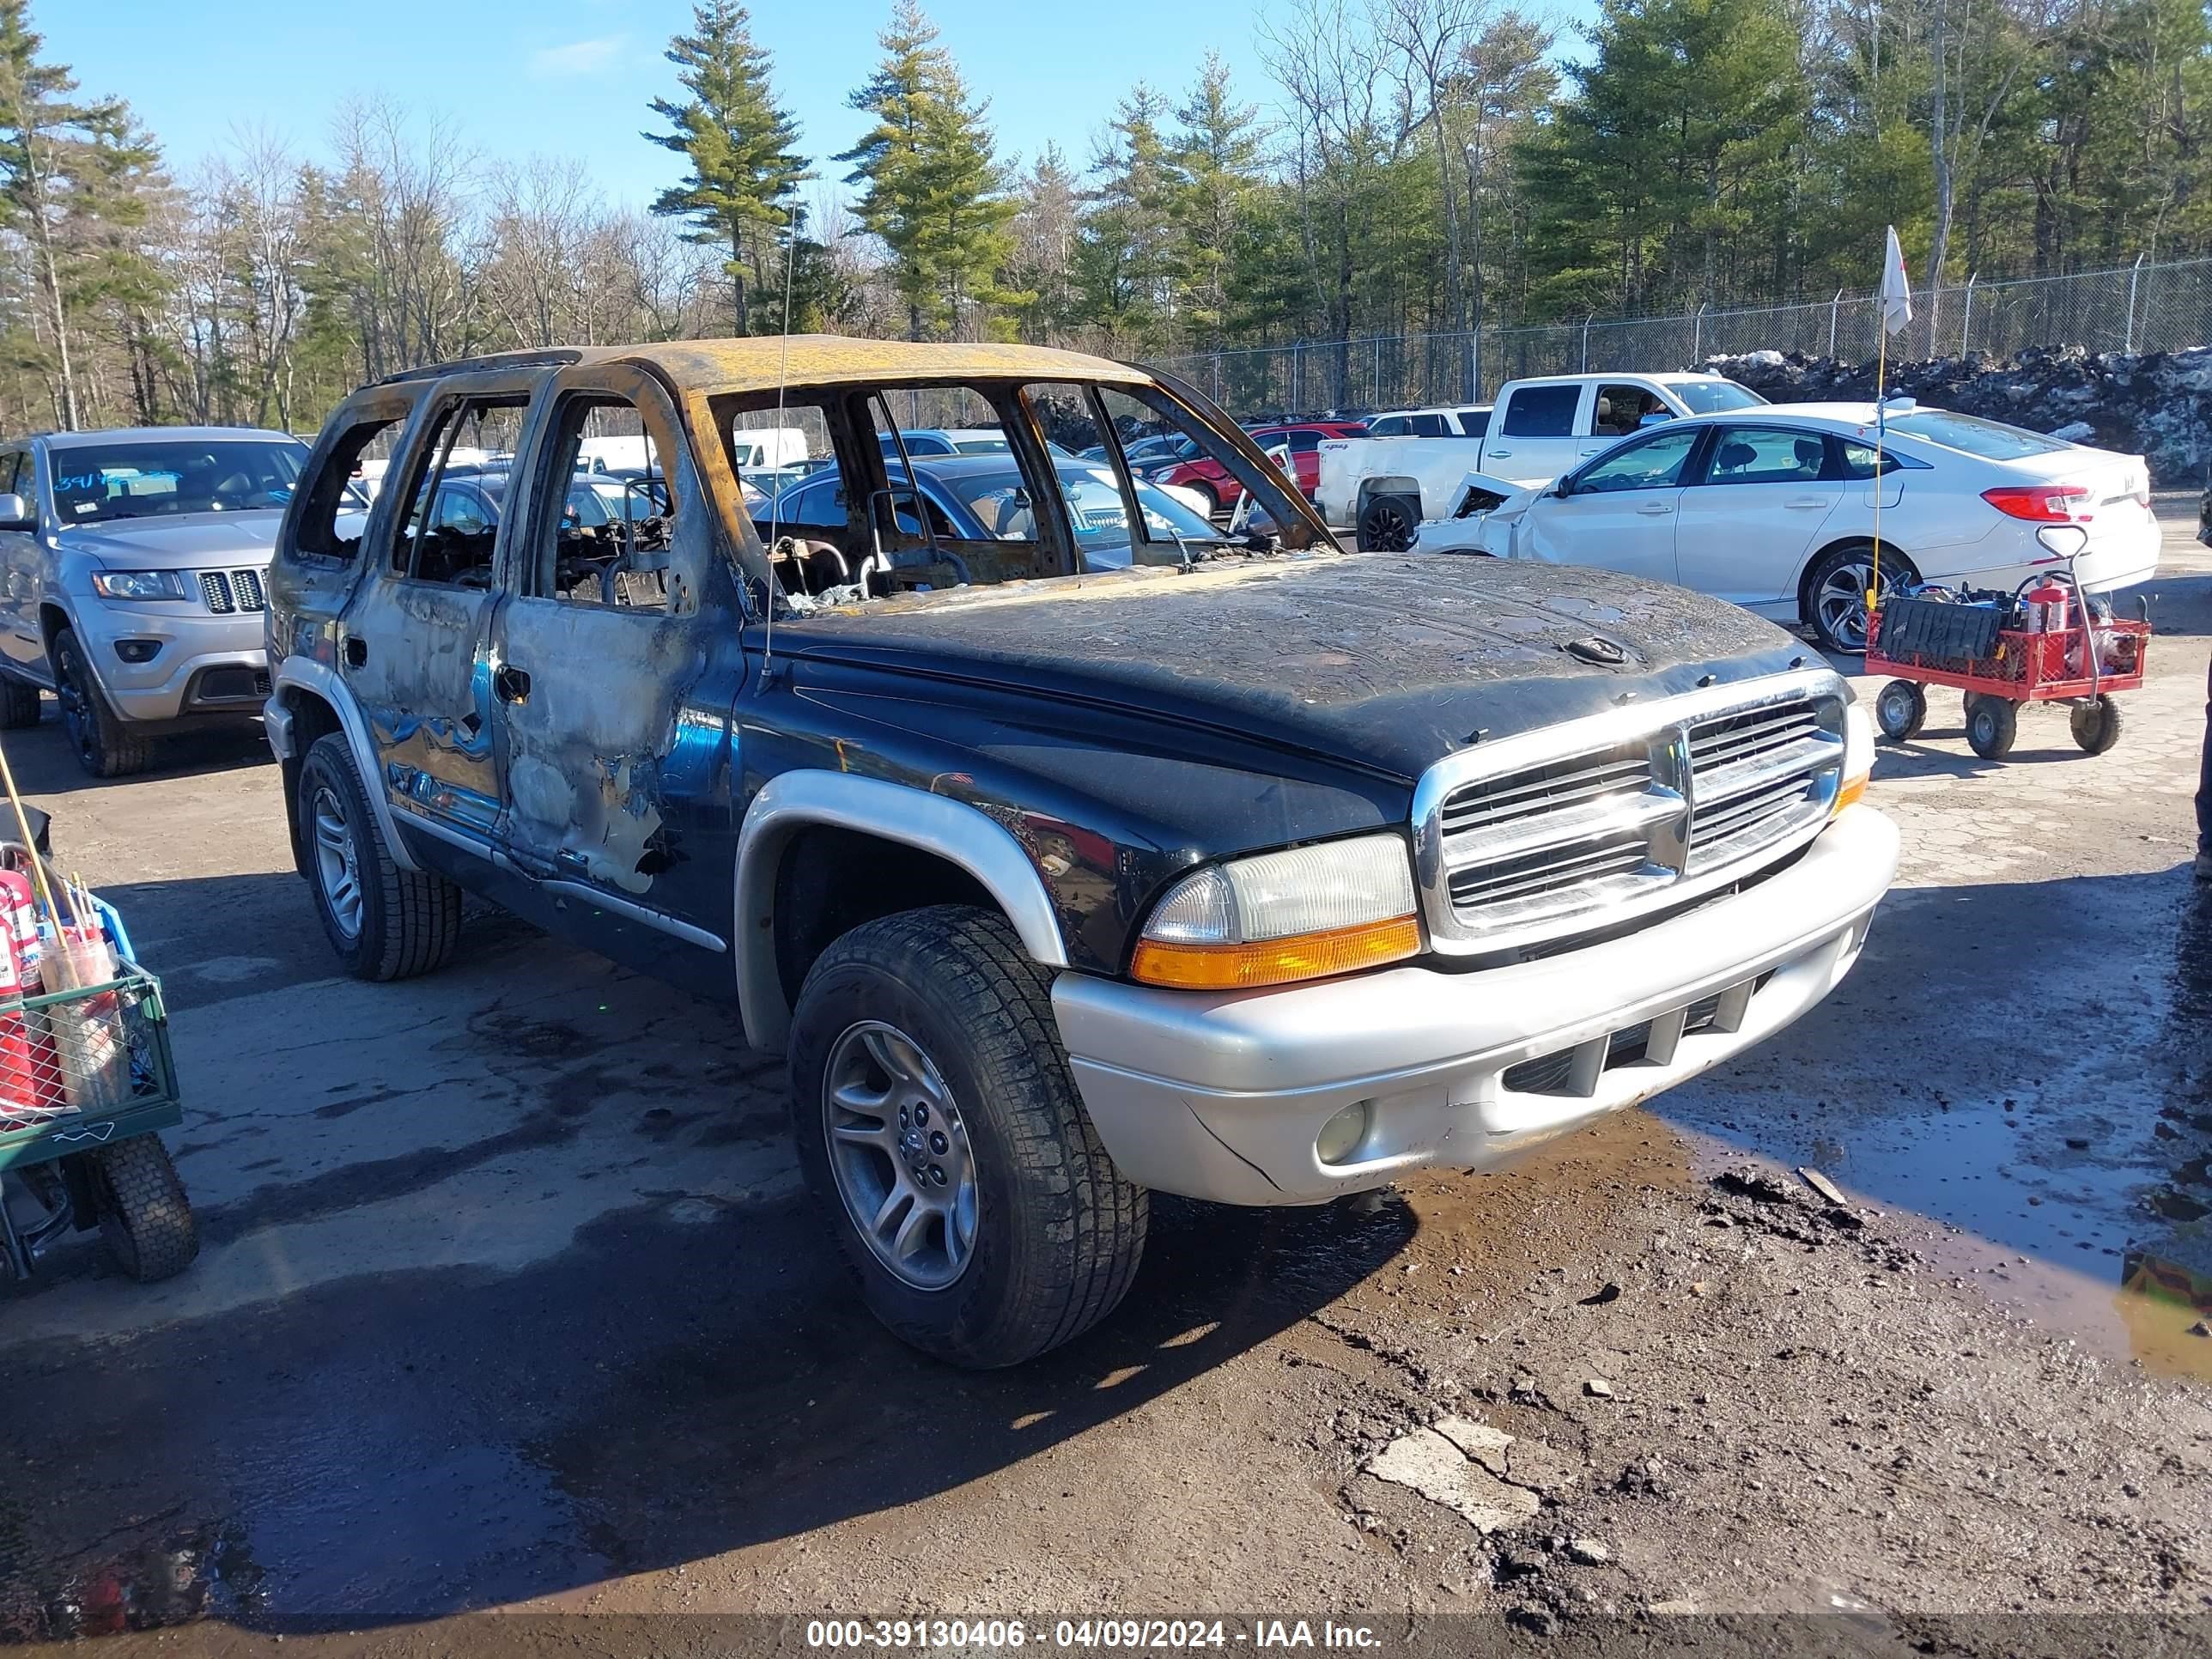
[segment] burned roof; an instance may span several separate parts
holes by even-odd
[[[380,385],[456,374],[627,362],[654,369],[678,389],[712,395],[774,392],[780,384],[805,387],[842,384],[915,384],[984,379],[1085,380],[1121,384],[1143,384],[1151,378],[1143,369],[1091,355],[1052,348],[1014,344],[877,341],[829,335],[797,335],[677,341],[624,346],[544,349],[501,353],[417,368],[387,377]]]

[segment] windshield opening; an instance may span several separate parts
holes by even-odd
[[[211,441],[155,440],[58,447],[52,454],[54,507],[60,522],[82,524],[142,517],[218,512],[282,509],[289,501],[309,451],[293,441],[240,439]]]

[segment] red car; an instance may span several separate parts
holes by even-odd
[[[1302,493],[1310,497],[1318,483],[1318,445],[1324,440],[1362,436],[1365,427],[1357,422],[1313,422],[1260,427],[1249,429],[1248,434],[1263,451],[1286,445],[1290,450],[1295,481]],[[1220,463],[1195,455],[1192,459],[1170,460],[1139,469],[1146,480],[1156,484],[1179,485],[1198,489],[1209,498],[1210,511],[1216,515],[1234,509],[1244,491]]]

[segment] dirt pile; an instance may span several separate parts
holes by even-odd
[[[1887,391],[1935,407],[1976,415],[2147,458],[2154,486],[2163,488],[2202,487],[2212,459],[2212,346],[2155,353],[2094,353],[2069,346],[2025,350],[2010,361],[1977,354],[1887,365]],[[1872,398],[1875,365],[1761,350],[1709,359],[1706,366],[1778,403]]]

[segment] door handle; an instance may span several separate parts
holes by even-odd
[[[492,680],[495,695],[502,702],[517,704],[526,702],[532,684],[529,673],[510,665],[502,665],[495,672]]]
[[[357,669],[365,666],[368,658],[368,642],[360,636],[348,635],[343,640],[342,649],[343,659],[347,667]]]
[[[1826,507],[1831,504],[1828,499],[1820,497],[1799,497],[1787,501],[1784,504],[1786,508],[1793,510],[1814,510]]]
[[[1672,511],[1671,505],[1662,502],[1649,502],[1638,505],[1635,510],[1638,514],[1651,516],[1665,515]]]
[[[1579,453],[1583,457],[1592,456],[1600,453],[1604,446],[1595,446],[1590,447],[1582,449]]]
[[[1489,452],[1492,456],[1500,459],[1510,459],[1514,452],[1500,449],[1494,449]]]

